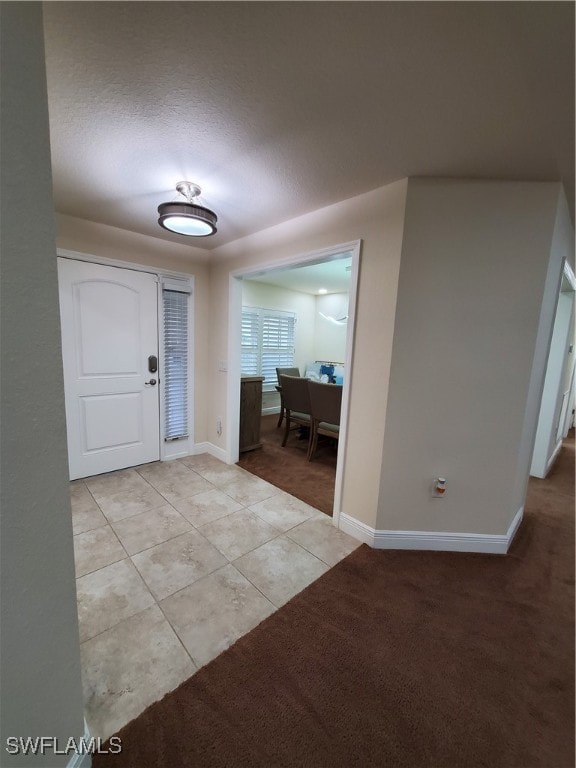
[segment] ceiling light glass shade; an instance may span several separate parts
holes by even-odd
[[[214,234],[216,230],[217,216],[213,211],[202,206],[186,202],[171,202],[158,205],[159,218],[158,223],[164,228],[178,234],[200,237]]]

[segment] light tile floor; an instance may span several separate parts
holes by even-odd
[[[107,738],[156,700],[168,693],[359,546],[359,542],[336,529],[328,516],[238,467],[224,464],[206,453],[171,462],[149,464],[71,483],[78,605],[86,718],[92,735]]]

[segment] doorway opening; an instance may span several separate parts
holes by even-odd
[[[265,478],[287,491],[287,484],[280,482],[283,458],[287,461],[289,452],[281,447],[284,429],[279,425],[281,403],[277,390],[276,367],[296,368],[300,377],[332,382],[342,387],[342,401],[338,439],[334,448],[324,447],[317,453],[317,470],[329,477],[329,465],[332,460],[333,500],[332,508],[321,510],[333,516],[334,525],[338,525],[341,508],[342,481],[345,461],[349,395],[352,376],[354,330],[361,243],[354,241],[251,269],[230,273],[229,358],[228,403],[229,424],[227,448],[231,463],[237,463],[240,458],[240,392],[242,374],[264,375],[261,413],[263,441],[275,455],[277,480]],[[246,325],[246,315],[291,315],[293,320],[282,323],[288,328],[292,323],[294,330],[294,356],[291,361],[286,358],[288,343],[282,350],[266,355],[254,344],[254,355],[247,354],[242,331],[243,304]],[[314,472],[315,461],[307,462],[306,439],[299,445],[298,436],[290,434],[287,444],[293,447],[292,454],[301,453],[301,478]],[[250,471],[251,461],[247,459],[239,464]],[[260,369],[252,370],[255,361],[260,361]],[[298,472],[292,482],[298,484]],[[307,498],[307,503],[316,506]]]
[[[559,291],[539,414],[530,472],[533,477],[545,478],[549,473],[561,450],[563,442],[574,422],[575,364],[574,347],[575,343],[574,328],[574,314],[576,279],[570,265],[565,262]]]

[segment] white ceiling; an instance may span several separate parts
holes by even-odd
[[[58,212],[208,249],[410,175],[564,181],[571,208],[574,201],[574,4],[566,2],[87,2],[44,2],[47,70],[55,201]],[[157,204],[177,198],[175,184],[184,178],[201,184],[204,204],[219,214],[218,235],[206,239],[186,238],[166,232],[157,225]]]
[[[317,295],[322,287],[327,294],[338,293],[344,293],[349,291],[352,258],[344,256],[319,263],[310,265],[270,271],[249,278],[249,280],[268,284],[295,291]]]

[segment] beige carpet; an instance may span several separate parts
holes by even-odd
[[[267,415],[262,417],[261,432],[262,448],[241,454],[238,464],[243,468],[331,516],[333,512],[337,451],[335,442],[327,439],[322,443],[312,463],[307,461],[308,439],[299,439],[297,431],[291,433],[284,449],[281,445],[285,427],[277,428],[278,415]]]

